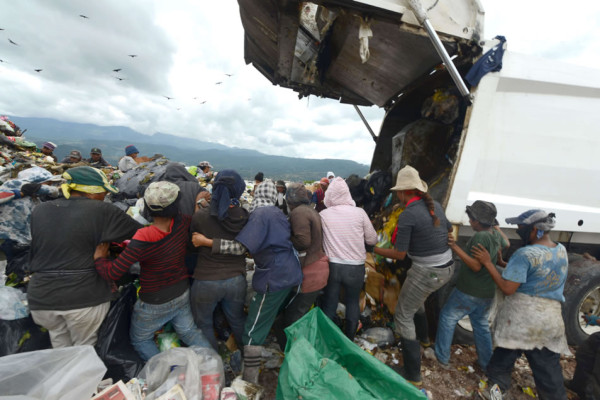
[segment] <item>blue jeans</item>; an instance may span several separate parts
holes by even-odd
[[[189,290],[187,290],[181,296],[162,304],[149,304],[138,299],[133,310],[130,332],[130,339],[133,346],[143,360],[147,360],[160,352],[154,341],[154,336],[155,332],[163,327],[166,323],[171,322],[180,339],[188,346],[210,347],[210,344],[203,333],[196,326],[194,322],[190,306],[189,295]]]
[[[435,343],[435,353],[438,361],[444,364],[448,364],[450,357],[450,348],[454,332],[456,325],[464,316],[468,315],[473,329],[475,343],[478,356],[478,362],[484,371],[492,355],[492,342],[488,319],[489,313],[493,298],[480,298],[468,295],[455,288],[454,288],[447,300],[440,314]]]
[[[244,305],[247,286],[246,279],[243,275],[239,275],[232,278],[221,280],[208,281],[200,280],[194,280],[191,289],[191,303],[192,311],[196,324],[206,335],[208,340],[216,351],[218,348],[218,344],[214,333],[213,318],[213,313],[219,302],[235,338],[239,348],[242,346],[242,338],[246,316],[244,312]]]
[[[346,308],[346,319],[345,334],[351,341],[354,338],[358,325],[360,313],[359,302],[360,293],[364,282],[365,268],[364,264],[357,265],[343,264],[329,262],[330,271],[327,285],[324,290],[322,305],[323,312],[331,319],[335,321],[337,307],[341,288],[344,287],[345,293],[344,303]]]

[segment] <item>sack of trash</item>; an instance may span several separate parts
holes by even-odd
[[[314,308],[303,317],[285,330],[288,339],[285,360],[280,370],[277,391],[277,399],[301,398],[305,400],[316,399],[336,399],[345,400],[353,398],[366,399],[427,399],[425,395],[387,366],[354,344],[341,331],[319,308]]]
[[[184,392],[186,400],[218,400],[220,391],[224,384],[224,377],[223,364],[220,356],[213,349],[193,346],[186,348],[172,348],[151,358],[140,373],[139,378],[144,380],[148,389],[146,400],[155,400],[168,393],[175,394],[180,391]]]
[[[53,400],[76,399],[89,399],[95,391],[106,370],[104,365],[92,346],[86,345],[36,351],[2,357],[0,364],[0,398],[11,398],[23,400]]]
[[[126,172],[115,181],[115,186],[119,189],[119,193],[111,195],[114,202],[126,199],[134,199],[142,197],[146,187],[151,183],[161,180],[166,171],[169,160],[161,156],[160,158],[138,164],[136,167]]]

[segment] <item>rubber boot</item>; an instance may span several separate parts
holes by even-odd
[[[245,345],[244,348],[244,363],[242,379],[245,381],[255,384],[258,384],[258,380],[260,368],[262,350],[263,346]]]
[[[344,332],[347,337],[352,341],[354,340],[359,325],[359,321],[353,322],[346,320],[345,323]]]
[[[416,386],[422,386],[422,379],[420,371],[421,363],[421,352],[420,354],[421,347],[418,340],[410,340],[402,338],[401,341],[404,366],[401,375],[410,383]]]
[[[415,326],[416,334],[417,338],[420,342],[421,345],[425,348],[430,347],[431,343],[429,339],[428,324],[427,315],[424,313],[416,313],[413,319]]]

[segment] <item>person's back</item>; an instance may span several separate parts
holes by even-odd
[[[320,212],[323,231],[323,247],[331,262],[337,262],[347,264],[363,264],[366,257],[365,242],[373,246],[377,240],[376,233],[367,215],[363,209],[356,207],[348,188],[343,179],[338,177],[334,179],[325,193],[324,203],[327,208]]]
[[[121,241],[130,237],[142,226],[112,204],[102,202],[107,191],[118,192],[108,182],[107,177],[100,171],[90,167],[76,167],[63,174],[66,182],[62,187],[65,198],[41,204],[33,210],[31,223],[32,239],[30,258],[33,275],[28,286],[28,303],[35,322],[49,330],[53,347],[88,344],[96,344],[97,331],[109,308],[111,291],[108,283],[102,280],[94,268],[93,256],[96,245],[102,242]],[[57,233],[57,226],[62,230]]]

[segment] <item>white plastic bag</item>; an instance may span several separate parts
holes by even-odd
[[[218,400],[220,391],[224,384],[224,375],[222,359],[213,349],[193,346],[186,348],[172,348],[151,358],[140,373],[139,378],[144,379],[148,387],[148,393],[145,400],[155,400],[176,385],[181,385],[188,400]]]
[[[26,294],[18,289],[6,286],[0,286],[0,319],[5,320],[12,320],[26,318],[29,314],[29,312]]]
[[[91,345],[35,351],[0,357],[0,399],[42,400],[79,400],[91,398],[107,370]]]

